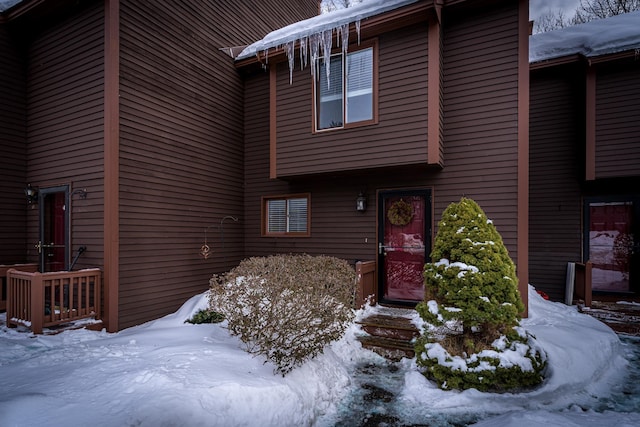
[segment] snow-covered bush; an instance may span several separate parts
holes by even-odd
[[[355,289],[355,271],[346,261],[326,256],[292,255],[275,255],[245,259],[229,273],[211,278],[210,306],[212,310],[223,314],[227,320],[230,332],[240,338],[249,353],[263,355],[277,366],[276,370],[284,375],[300,364],[322,352],[325,345],[340,338],[354,317],[353,304]]]
[[[449,205],[442,215],[431,256],[435,262],[425,264],[425,299],[415,308],[426,323],[426,329],[416,343],[417,362],[425,376],[436,381],[444,389],[460,389],[473,388],[496,391],[537,385],[541,382],[545,361],[544,352],[535,345],[534,339],[519,327],[520,314],[524,309],[518,290],[515,266],[496,228],[475,201],[463,197],[460,202]]]

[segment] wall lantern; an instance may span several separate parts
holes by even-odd
[[[367,197],[361,192],[360,192],[356,200],[356,209],[358,212],[362,212],[366,211],[367,205]]]
[[[36,204],[38,200],[38,191],[31,186],[31,184],[28,184],[26,188],[24,190],[25,196],[26,194],[28,204],[31,205]]]
[[[87,197],[87,192],[86,188],[81,188],[83,189],[78,189],[74,190],[71,194],[71,196],[78,194],[80,199],[86,199]]]

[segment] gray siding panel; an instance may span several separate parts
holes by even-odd
[[[597,106],[596,111],[596,178],[607,178],[631,176],[640,176],[640,66],[636,63],[629,65],[620,65],[614,69],[605,69],[597,72],[596,89]]]

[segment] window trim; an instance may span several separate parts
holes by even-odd
[[[334,131],[373,125],[378,123],[378,40],[375,38],[362,42],[357,45],[350,45],[346,55],[362,50],[371,48],[373,56],[372,73],[372,119],[350,123],[346,123],[347,108],[346,85],[346,79],[344,74],[344,70],[347,62],[341,49],[334,49],[330,55],[343,54],[343,73],[342,77],[343,87],[343,125],[339,127],[334,127],[323,129],[318,129],[318,110],[317,83],[313,77],[311,86],[312,96],[312,133],[317,134]],[[323,60],[319,58],[318,63],[318,67],[324,67]]]
[[[295,193],[293,194],[288,194],[268,196],[261,196],[261,237],[311,237],[311,193]],[[303,198],[307,200],[307,230],[304,232],[291,232],[287,231],[283,232],[268,232],[268,202],[274,200],[286,200],[288,205],[288,201],[292,199],[303,199]]]

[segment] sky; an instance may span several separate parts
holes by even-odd
[[[176,312],[163,318],[115,333],[82,329],[51,335],[36,335],[0,326],[0,424],[5,427],[146,426],[195,426],[326,427],[335,426],[350,398],[360,387],[354,379],[355,367],[384,364],[384,359],[361,346],[355,336],[361,332],[355,323],[341,339],[326,347],[323,354],[295,369],[285,377],[274,372],[275,365],[245,352],[239,339],[229,335],[224,323],[195,325],[184,322],[208,303],[206,293],[192,297]],[[640,397],[637,390],[628,390],[625,380],[637,388],[639,368],[630,369],[630,345],[640,346],[640,340],[623,343],[611,329],[597,320],[563,304],[544,300],[529,287],[529,317],[520,323],[546,352],[548,364],[545,381],[539,388],[521,393],[483,393],[473,389],[461,392],[441,390],[419,373],[414,360],[406,359],[396,365],[400,384],[393,408],[401,413],[406,424],[451,425],[454,421],[471,417],[479,427],[565,427],[636,426],[640,425]],[[379,310],[377,306],[357,311],[358,318]],[[630,401],[621,406],[616,404],[621,395]],[[381,402],[374,410],[386,410]]]
[[[566,18],[572,17],[581,0],[529,0],[530,20],[535,20],[540,15],[551,11],[555,12],[558,10],[562,10]]]

